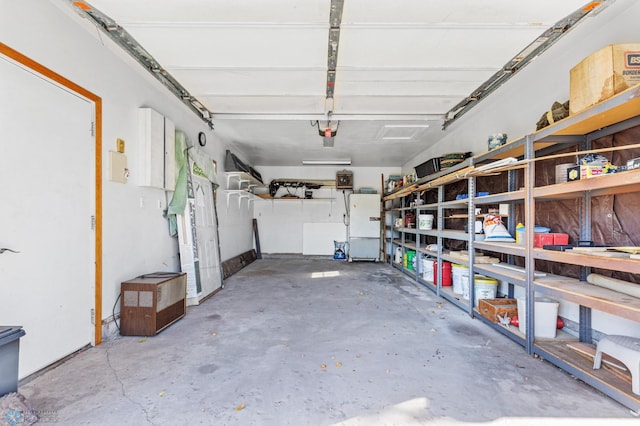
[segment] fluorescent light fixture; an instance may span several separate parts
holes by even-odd
[[[341,160],[302,160],[302,164],[305,165],[351,165],[351,160],[349,159],[343,159]]]

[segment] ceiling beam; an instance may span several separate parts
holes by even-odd
[[[445,116],[442,114],[335,114],[331,116],[331,120],[350,121],[443,121]],[[253,114],[231,113],[216,113],[213,120],[289,120],[293,121],[300,120],[327,120],[326,114]]]
[[[328,48],[326,90],[325,112],[328,117],[333,113],[334,103],[333,103],[337,64],[340,35],[340,27],[342,19],[344,0],[331,0],[329,20],[330,27],[328,37]]]

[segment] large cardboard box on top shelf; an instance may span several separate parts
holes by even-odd
[[[628,44],[619,44],[606,46],[590,55],[570,70],[570,114],[574,114],[585,109],[633,86],[640,83],[640,43],[630,43]]]

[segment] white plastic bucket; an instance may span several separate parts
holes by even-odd
[[[498,280],[490,278],[483,276],[476,276],[474,279],[474,289],[475,295],[474,306],[478,306],[479,300],[482,299],[492,299],[496,298],[498,285]]]
[[[462,275],[460,281],[461,279],[462,293],[462,297],[468,300],[470,297],[469,276],[467,271],[467,274]]]
[[[557,331],[557,321],[559,302],[548,298],[536,298],[534,312],[534,336],[537,338],[555,338]],[[519,329],[522,334],[526,333],[526,299],[523,297],[518,297],[517,300],[518,311]]]
[[[434,259],[430,257],[425,257],[423,258],[422,259],[422,276],[424,280],[431,282],[433,282],[434,274]]]
[[[434,214],[420,214],[418,220],[418,228],[422,230],[429,230],[433,229]]]
[[[464,265],[455,264],[455,262],[452,266],[452,276],[453,292],[456,294],[463,294],[462,277],[463,275],[467,275],[468,280],[469,268]]]

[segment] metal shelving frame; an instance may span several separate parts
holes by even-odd
[[[591,240],[591,198],[603,195],[640,192],[640,169],[591,179],[539,187],[535,187],[535,161],[568,146],[578,146],[581,151],[589,149],[593,140],[640,125],[640,86],[635,86],[586,110],[566,118],[546,128],[508,143],[491,151],[469,158],[459,165],[422,179],[409,188],[401,189],[397,196],[386,194],[391,199],[409,197],[433,180],[453,176],[453,181],[466,179],[468,183],[468,199],[464,201],[445,201],[444,188],[451,181],[438,185],[438,201],[435,205],[421,206],[414,210],[417,218],[420,209],[436,210],[436,229],[432,231],[411,230],[416,236],[416,253],[426,252],[437,257],[438,276],[442,277],[442,261],[453,260],[443,249],[444,239],[468,240],[470,277],[477,272],[509,283],[509,297],[513,297],[513,287],[525,287],[527,331],[524,335],[517,330],[508,329],[481,316],[473,307],[473,285],[470,285],[470,300],[458,298],[437,283],[433,284],[420,278],[418,271],[403,271],[434,292],[524,347],[527,353],[540,356],[633,410],[640,413],[640,396],[632,393],[629,384],[605,369],[593,370],[591,362],[566,348],[565,334],[556,340],[535,339],[534,334],[535,314],[534,303],[536,294],[544,294],[580,306],[578,340],[583,343],[592,343],[591,310],[597,310],[640,323],[640,300],[630,300],[609,290],[595,290],[582,282],[592,267],[640,274],[640,261],[631,259],[603,258],[575,253],[549,251],[533,247],[534,226],[526,226],[525,238],[528,243],[523,246],[474,240],[474,235],[445,229],[445,210],[453,208],[468,208],[468,229],[473,229],[476,206],[508,202],[512,213],[515,203],[524,203],[524,223],[534,224],[536,204],[551,200],[576,198],[581,200],[579,222],[581,239]],[[458,178],[456,172],[470,166],[483,164],[508,157],[523,159],[524,189],[516,189],[515,170],[506,171],[508,179],[508,192],[482,197],[475,197],[476,176]],[[474,264],[475,249],[507,254],[509,264],[517,257],[525,258],[525,274],[486,264]],[[540,277],[535,275],[535,263],[537,259],[582,266],[581,280],[550,275]],[[429,252],[420,247],[420,235],[436,236],[438,245],[437,253]],[[510,213],[507,226],[512,233],[515,227],[515,215]],[[406,248],[405,230],[400,230],[402,236],[399,245]]]
[[[640,322],[640,300],[621,309],[621,300],[616,301],[615,292],[611,292],[611,300],[603,300],[600,293],[590,298],[590,289],[582,281],[562,279],[554,284],[553,278],[548,278],[550,284],[545,286],[545,280],[533,278],[533,268],[536,259],[581,265],[581,280],[584,281],[591,267],[622,270],[636,274],[640,273],[640,262],[631,260],[600,259],[592,256],[569,253],[552,253],[539,249],[533,249],[532,244],[528,244],[525,260],[527,264],[527,323],[532,324],[534,320],[534,301],[536,292],[549,294],[557,298],[579,304],[579,342],[592,343],[591,312],[593,308]],[[556,147],[551,147],[535,152],[535,142],[553,141],[556,137],[558,148],[568,145],[578,145],[581,151],[590,149],[593,140],[619,132],[640,124],[638,105],[631,109],[627,103],[638,104],[640,89],[636,87],[560,122],[542,131],[527,137],[526,158],[535,158],[536,153],[545,155]],[[525,221],[533,223],[536,203],[556,199],[576,198],[581,199],[579,220],[580,239],[591,240],[591,199],[595,196],[625,192],[634,192],[640,190],[640,172],[635,171],[597,178],[535,188],[535,167],[531,163],[526,172],[525,185],[527,193],[525,201]],[[606,372],[593,371],[589,362],[583,363],[566,353],[561,345],[536,340],[533,336],[533,330],[529,327],[526,340],[527,352],[544,358],[635,411],[640,411],[640,396],[632,394],[626,387],[617,383],[615,379],[606,377]],[[527,226],[527,241],[532,241],[533,227]],[[616,119],[616,110],[623,111]]]

